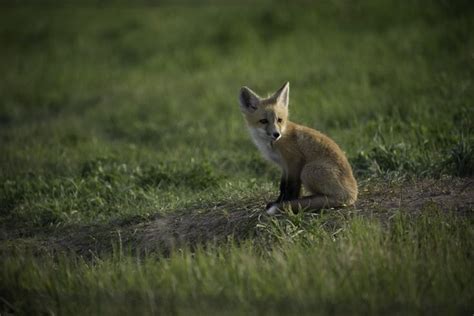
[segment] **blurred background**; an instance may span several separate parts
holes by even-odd
[[[474,25],[472,1],[422,0],[415,1],[375,0],[353,1],[324,1],[104,1],[67,2],[44,1],[3,1],[0,6],[0,121],[2,204],[4,218],[18,219],[37,224],[94,220],[130,214],[143,214],[175,207],[187,203],[274,192],[279,171],[262,160],[249,138],[238,107],[238,90],[244,84],[263,95],[273,92],[287,80],[291,83],[290,114],[293,121],[318,129],[335,139],[347,153],[361,183],[370,178],[439,177],[445,175],[469,176],[473,174],[473,123]]]

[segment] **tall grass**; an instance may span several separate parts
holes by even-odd
[[[193,252],[182,250],[173,252],[170,257],[151,256],[143,258],[120,248],[110,257],[89,261],[73,256],[34,257],[26,256],[4,258],[1,263],[1,291],[5,309],[12,305],[13,311],[22,314],[40,313],[63,314],[186,314],[190,313],[207,314],[290,314],[299,313],[310,314],[453,313],[470,313],[473,307],[474,283],[472,254],[474,236],[471,219],[428,210],[421,216],[414,219],[400,213],[392,219],[388,228],[375,220],[362,219],[356,216],[337,219],[340,226],[329,228],[328,223],[336,218],[325,216],[306,221],[291,216],[285,221],[276,221],[263,228],[262,239],[238,245],[231,241],[225,246],[207,246]],[[268,239],[277,240],[269,248]]]

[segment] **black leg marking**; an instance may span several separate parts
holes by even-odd
[[[280,202],[292,200],[298,198],[300,194],[301,188],[301,180],[299,179],[289,179],[283,175],[281,179],[280,186],[280,194],[276,202],[278,203]]]

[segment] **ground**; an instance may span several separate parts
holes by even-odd
[[[239,201],[221,201],[217,203],[192,205],[171,212],[154,214],[145,219],[140,217],[99,225],[73,225],[57,229],[52,228],[35,231],[30,228],[4,230],[0,241],[7,242],[7,248],[26,247],[38,253],[54,251],[69,252],[86,256],[110,253],[114,244],[120,243],[125,247],[144,253],[151,252],[168,254],[177,247],[196,247],[211,242],[224,242],[231,238],[240,241],[256,237],[259,232],[259,224],[268,223],[274,216],[267,216],[263,210],[264,200],[251,199]],[[390,224],[390,219],[400,212],[414,217],[428,208],[444,212],[453,212],[460,216],[471,216],[474,205],[474,178],[454,178],[450,177],[445,179],[408,181],[389,184],[371,183],[361,189],[360,197],[355,205],[348,208],[323,210],[323,213],[371,218],[375,218],[386,224]],[[321,211],[305,213],[309,217],[320,216]],[[279,214],[276,218],[284,218],[287,214]],[[331,217],[328,222],[335,219]]]

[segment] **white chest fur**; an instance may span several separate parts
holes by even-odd
[[[273,147],[272,147],[270,142],[267,137],[261,136],[258,130],[251,128],[250,129],[250,133],[253,141],[258,148],[262,154],[266,159],[274,162],[280,166],[283,167],[282,160],[282,158],[279,152]]]

